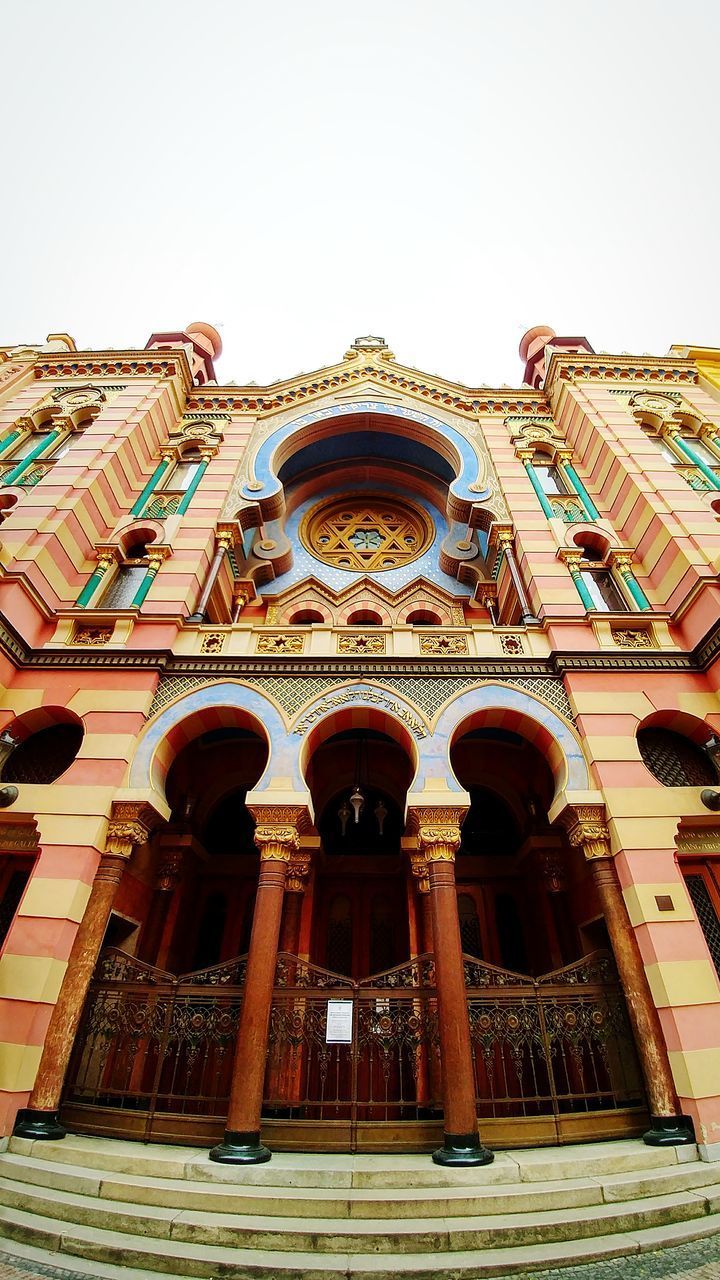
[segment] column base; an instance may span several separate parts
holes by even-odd
[[[521,625],[532,626],[540,626],[540,621],[533,613],[522,613],[520,620]]]
[[[692,1123],[687,1117],[681,1116],[661,1117],[651,1116],[651,1128],[643,1136],[643,1142],[650,1146],[670,1146],[694,1144],[695,1138]]]
[[[482,1146],[476,1133],[460,1135],[446,1134],[444,1136],[444,1146],[432,1153],[432,1161],[439,1165],[460,1167],[479,1166],[490,1164],[494,1159],[494,1153]]]
[[[271,1159],[271,1151],[261,1144],[259,1131],[255,1132],[226,1131],[222,1142],[210,1150],[209,1155],[210,1160],[220,1163],[237,1164],[257,1164],[266,1162]]]
[[[187,624],[200,624],[204,622],[204,613],[205,612],[201,613],[196,612],[192,614],[187,618]]]
[[[36,1140],[42,1140],[57,1141],[65,1138],[66,1130],[59,1124],[57,1111],[47,1111],[31,1109],[19,1109],[13,1130],[13,1136]]]

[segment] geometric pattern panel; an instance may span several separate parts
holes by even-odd
[[[377,683],[393,689],[419,708],[430,719],[448,699],[454,695],[479,683],[477,677],[421,677],[383,676]],[[279,704],[288,715],[294,716],[305,706],[323,693],[346,682],[338,677],[275,677],[267,676],[255,677],[244,674],[242,678],[244,682],[264,691]],[[557,677],[518,677],[506,682],[542,699],[567,720],[574,724],[574,717],[561,679]],[[177,697],[212,681],[196,676],[166,676],[161,679],[148,713],[150,719]]]

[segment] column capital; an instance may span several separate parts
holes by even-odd
[[[607,824],[604,804],[571,806],[563,813],[561,820],[566,829],[571,846],[582,848],[586,860],[591,861],[611,858],[610,838]]]
[[[155,545],[151,544],[148,548],[148,572],[156,574],[159,570],[162,564],[171,554],[171,549],[169,546],[162,544]]]
[[[114,856],[129,859],[135,846],[146,843],[153,828],[159,819],[154,807],[146,802],[113,801],[111,815],[107,828],[105,852]]]
[[[114,545],[102,544],[95,547],[95,554],[97,562],[97,569],[104,572],[118,562],[118,548]]]
[[[611,551],[609,555],[609,559],[612,566],[623,576],[633,573],[633,558],[632,553],[624,550]]]
[[[415,881],[418,893],[422,895],[427,895],[430,891],[430,886],[428,866],[424,850],[411,851],[409,855],[412,875]]]
[[[180,848],[161,850],[160,857],[156,871],[155,888],[166,893],[172,892],[181,881],[184,861],[184,850]]]
[[[535,447],[524,445],[522,446],[516,446],[516,457],[524,463],[531,463],[535,453]]]
[[[555,453],[556,461],[566,465],[572,465],[573,459],[573,451],[571,447],[560,445],[556,447]]]
[[[307,824],[307,811],[304,806],[288,805],[248,805],[256,821],[254,840],[259,850],[261,861],[269,860],[291,863],[299,847],[300,829]]]
[[[489,545],[491,547],[495,546],[499,550],[507,550],[508,547],[512,548],[514,540],[514,528],[512,524],[506,523],[495,523],[490,530]]]
[[[239,542],[239,525],[235,522],[228,523],[219,523],[216,529],[216,543],[218,548],[227,551],[233,548]]]
[[[304,894],[312,860],[310,851],[297,849],[290,856],[287,873],[286,886],[287,893]]]
[[[411,812],[414,826],[417,834],[419,850],[427,864],[435,862],[453,862],[461,841],[461,823],[467,811],[467,806],[434,806],[414,808]]]
[[[579,572],[580,567],[583,557],[583,552],[577,548],[568,548],[562,547],[557,550],[557,555],[566,565],[571,574]]]

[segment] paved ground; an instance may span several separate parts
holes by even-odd
[[[673,1280],[720,1280],[720,1236],[636,1257],[608,1260],[582,1266],[532,1273],[532,1280]],[[0,1249],[0,1280],[87,1280],[87,1273],[74,1272],[71,1267],[40,1264],[14,1256],[11,1250]],[[109,1275],[108,1269],[103,1267],[102,1274]],[[121,1280],[122,1272],[116,1271],[117,1278]],[[158,1280],[163,1276],[158,1273]]]

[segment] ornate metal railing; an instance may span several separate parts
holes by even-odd
[[[566,967],[534,979],[466,958],[465,968],[479,1116],[498,1117],[553,1115],[625,1108],[642,1104],[643,1092],[641,1076],[624,1002],[611,957],[599,951]]]
[[[350,1131],[364,1122],[422,1120],[442,1115],[437,999],[433,956],[424,955],[359,983],[283,952],[278,958],[269,1030],[264,1112],[269,1119],[336,1123]],[[66,1105],[126,1112],[135,1136],[160,1136],[169,1114],[178,1120],[172,1133],[197,1131],[212,1118],[222,1121],[227,1113],[234,1046],[242,1001],[246,957],[177,978],[113,949],[103,955],[92,983],[68,1079]],[[479,1116],[501,1120],[633,1108],[642,1104],[641,1079],[624,1003],[610,956],[600,952],[536,979],[465,956],[465,972]],[[328,1018],[339,1015],[340,1033],[328,1035]]]

